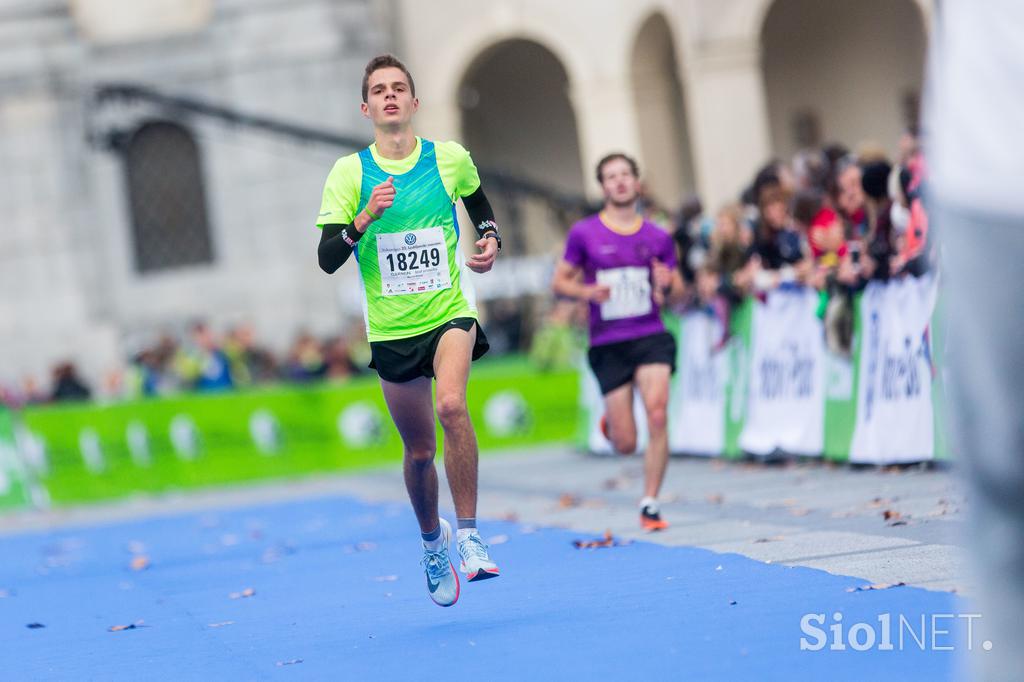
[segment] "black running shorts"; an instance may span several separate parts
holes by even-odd
[[[676,359],[676,343],[674,337],[667,331],[635,339],[592,347],[588,353],[589,362],[604,395],[632,381],[638,366],[646,364],[668,364],[674,374]]]
[[[433,360],[439,342],[444,333],[452,329],[459,329],[469,332],[475,324],[477,328],[476,340],[472,355],[474,361],[484,355],[490,348],[485,334],[475,319],[464,317],[453,319],[432,330],[416,336],[391,341],[371,342],[371,360],[369,367],[376,370],[382,380],[397,383],[404,383],[420,377],[434,378]]]

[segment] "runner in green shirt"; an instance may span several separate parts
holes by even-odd
[[[421,529],[428,590],[435,603],[449,607],[459,598],[459,582],[448,552],[452,528],[438,513],[438,481],[435,466],[435,408],[444,433],[444,462],[458,520],[457,547],[467,581],[483,580],[500,574],[476,528],[478,449],[467,407],[466,392],[470,363],[488,351],[487,339],[478,323],[475,296],[466,269],[479,273],[490,271],[501,245],[493,214],[468,151],[456,142],[434,142],[414,135],[411,121],[419,106],[412,75],[397,58],[385,54],[368,62],[362,84],[362,114],[374,124],[375,142],[366,149],[338,160],[327,178],[317,224],[322,230],[318,254],[321,268],[332,274],[353,254],[359,268],[365,321],[372,352],[371,366],[378,372],[387,405],[403,441],[405,483]],[[477,231],[479,252],[465,259],[458,245],[460,231],[454,203],[461,198]],[[432,395],[431,379],[436,379],[436,402]]]

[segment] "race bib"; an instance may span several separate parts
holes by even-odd
[[[598,284],[609,286],[611,291],[611,298],[600,305],[601,319],[608,321],[641,316],[649,314],[653,308],[651,293],[650,271],[648,267],[636,266],[598,270],[596,277]]]
[[[451,287],[451,280],[447,254],[447,248],[442,226],[402,232],[376,235],[378,260],[381,276],[382,295],[387,296],[405,295],[447,289]]]

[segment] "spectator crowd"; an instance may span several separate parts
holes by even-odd
[[[838,144],[802,151],[788,162],[774,160],[761,167],[736,200],[708,214],[697,197],[688,198],[674,215],[647,198],[642,199],[645,216],[674,234],[680,270],[690,294],[684,309],[703,309],[721,320],[720,349],[728,340],[731,311],[747,296],[765,297],[773,288],[812,287],[820,292],[819,316],[824,318],[827,344],[833,353],[850,355],[853,330],[853,296],[870,282],[927,273],[935,256],[922,199],[927,177],[918,132],[912,127],[901,136],[897,158],[891,160],[882,149],[865,147],[854,152]],[[222,391],[276,382],[342,381],[367,370],[370,349],[358,324],[350,334],[321,339],[300,331],[288,351],[279,357],[258,342],[253,327],[244,323],[220,335],[204,322],[195,322],[181,338],[166,333],[131,357],[125,368],[108,373],[98,388],[90,387],[70,361],[54,366],[48,391],[32,378],[25,378],[17,388],[0,386],[0,403],[10,406],[92,398],[117,399],[165,395],[186,391]],[[533,309],[542,315],[535,333],[526,320],[523,303],[511,299],[489,302],[484,311],[493,348],[498,354],[528,349],[535,365],[542,370],[573,366],[581,344],[585,308],[564,300]]]
[[[724,332],[720,345],[727,339],[729,314],[745,295],[762,297],[773,289],[806,285],[820,291],[819,315],[825,320],[826,337],[830,351],[848,355],[851,349],[854,294],[870,282],[926,273],[935,257],[921,196],[927,176],[917,129],[910,128],[902,135],[898,158],[890,160],[882,150],[868,147],[854,152],[838,144],[799,153],[791,162],[772,161],[759,170],[737,202],[721,207],[713,216],[706,216],[697,198],[686,201],[681,209],[674,230],[681,272],[691,291],[691,306],[703,307],[722,319]]]
[[[348,336],[335,335],[321,340],[307,332],[299,332],[284,356],[278,356],[259,343],[253,327],[249,324],[237,325],[221,336],[205,322],[194,322],[182,339],[166,333],[133,355],[125,367],[108,372],[99,387],[92,387],[81,376],[73,362],[62,362],[53,367],[50,388],[46,391],[31,377],[26,377],[18,388],[0,386],[0,403],[11,407],[52,402],[98,399],[126,399],[170,395],[187,391],[205,392],[224,391],[279,382],[300,383],[320,380],[343,381],[365,371],[369,360],[369,348],[360,328]]]

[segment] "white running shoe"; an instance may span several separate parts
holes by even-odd
[[[469,529],[468,533],[458,532],[458,550],[462,560],[460,569],[466,576],[468,583],[498,577],[500,573],[498,566],[491,560],[488,554],[488,546],[484,543],[476,529]]]
[[[446,607],[454,605],[459,598],[460,590],[460,584],[448,551],[452,533],[450,524],[443,518],[439,520],[441,535],[441,547],[436,551],[429,549],[424,542],[424,556],[421,562],[425,568],[427,586],[430,597],[439,606]]]

